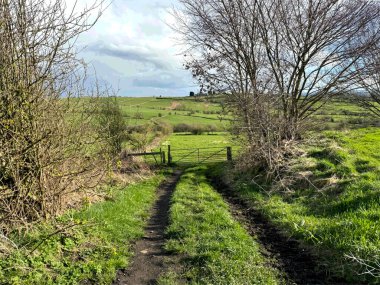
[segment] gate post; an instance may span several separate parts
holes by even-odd
[[[171,150],[171,146],[169,144],[168,147],[168,164],[169,166],[172,162]]]
[[[227,147],[227,161],[232,161],[232,148],[231,147]]]
[[[166,164],[166,155],[165,151],[162,151],[162,164]]]

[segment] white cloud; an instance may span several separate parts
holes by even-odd
[[[94,27],[79,38],[78,43],[81,47],[87,46],[80,55],[87,61],[94,63],[98,76],[113,84],[120,84],[115,88],[120,88],[120,95],[187,95],[190,90],[194,89],[191,73],[182,69],[182,56],[178,55],[180,51],[174,40],[175,34],[165,23],[173,21],[168,11],[171,6],[179,4],[175,1],[163,0],[159,1],[143,0],[114,0],[111,5],[105,12]],[[79,5],[82,7],[91,0],[85,0]],[[152,94],[153,90],[162,94]],[[65,0],[71,2],[75,0]],[[116,79],[111,78],[115,75]]]
[[[114,44],[107,44],[103,42],[99,42],[94,44],[87,49],[96,53],[100,55],[105,55],[118,58],[124,60],[139,63],[146,65],[150,65],[158,69],[165,70],[169,70],[171,67],[170,63],[161,56],[166,53],[163,51],[161,52],[148,46],[130,46]]]

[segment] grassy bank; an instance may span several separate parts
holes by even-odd
[[[0,258],[0,284],[6,284],[85,284],[84,280],[90,281],[94,284],[110,284],[115,277],[116,269],[127,267],[131,254],[130,242],[143,236],[143,229],[148,216],[150,207],[155,199],[155,190],[163,179],[165,175],[157,175],[150,179],[122,189],[118,188],[109,188],[109,194],[112,198],[107,201],[92,205],[81,211],[67,214],[48,224],[39,225],[23,235],[12,236],[19,248]]]
[[[172,206],[170,215],[171,223],[167,231],[169,239],[166,245],[167,249],[185,256],[182,261],[183,270],[181,274],[170,272],[161,278],[161,284],[183,284],[178,280],[185,280],[190,284],[279,284],[276,271],[270,268],[264,258],[260,255],[258,245],[230,214],[228,206],[207,182],[204,173],[205,168],[194,168],[186,171],[182,177],[177,187],[172,200]]]
[[[361,281],[372,284],[380,284],[380,176],[380,129],[370,128],[341,132],[327,132],[314,138],[315,142],[304,146],[304,155],[292,160],[288,176],[288,188],[271,192],[273,185],[250,183],[247,177],[243,177],[239,174],[235,174],[235,187],[241,196],[249,201],[258,208],[272,221],[286,231],[289,235],[294,236],[304,243],[312,246],[318,255],[325,270],[329,270],[332,275],[343,277],[355,284]],[[360,274],[372,269],[372,274],[378,274],[378,279],[370,274]],[[220,176],[225,175],[219,171]]]

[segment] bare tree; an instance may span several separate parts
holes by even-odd
[[[237,127],[247,135],[251,149],[259,149],[267,165],[275,165],[280,158],[287,141],[299,139],[305,120],[335,94],[351,89],[358,81],[358,77],[365,66],[358,64],[366,53],[379,41],[379,30],[374,23],[378,21],[380,14],[379,3],[375,1],[353,0],[348,1],[304,0],[181,0],[183,8],[174,12],[178,24],[175,28],[182,36],[182,41],[186,46],[186,68],[190,69],[204,88],[213,89],[226,94],[231,107],[240,123]]]
[[[360,74],[360,78],[358,86],[358,92],[349,98],[362,107],[370,111],[375,117],[380,117],[380,44],[378,43],[374,48],[367,52],[362,62],[358,63],[364,66],[364,71]]]
[[[273,1],[269,4],[263,0],[264,5],[259,5],[262,27],[261,31],[272,76],[276,85],[276,89],[282,100],[282,113],[290,130],[297,130],[298,121],[308,117],[312,112],[321,107],[320,103],[337,93],[349,90],[354,87],[359,76],[366,67],[358,64],[367,52],[372,49],[379,40],[379,28],[374,29],[374,22],[378,21],[380,13],[379,6],[375,1],[326,1],[318,0],[312,1],[294,0],[286,1]],[[294,137],[291,133],[287,136]]]
[[[92,27],[99,17],[102,10],[102,1],[78,12],[75,6],[69,11],[63,0],[46,1],[42,0],[0,0],[0,190],[0,229],[5,231],[13,226],[53,215],[60,210],[68,194],[92,185],[101,172],[96,166],[101,145],[95,144],[98,139],[94,130],[92,95],[98,96],[98,88],[86,89],[83,63],[76,58],[75,42],[78,36]]]

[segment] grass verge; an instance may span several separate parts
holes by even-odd
[[[291,161],[287,179],[290,183],[287,189],[273,190],[273,185],[261,183],[256,180],[254,185],[250,177],[235,173],[234,178],[230,179],[239,195],[260,210],[275,224],[305,244],[312,247],[319,258],[323,269],[329,271],[331,275],[344,278],[355,285],[361,282],[368,284],[380,284],[380,157],[378,153],[380,146],[380,130],[375,128],[341,132],[327,132],[315,138],[316,143],[304,146],[305,154]],[[213,174],[225,177],[226,173],[222,171],[217,171]]]
[[[149,210],[155,199],[155,191],[165,175],[159,174],[145,181],[122,189],[113,187],[109,189],[113,194],[112,200],[92,205],[81,211],[67,214],[50,223],[37,226],[26,234],[17,236],[18,249],[0,259],[0,284],[28,285],[33,284],[110,284],[115,277],[117,269],[126,267],[132,254],[130,245],[132,241],[141,237],[144,232],[144,226],[149,215]],[[88,281],[92,283],[82,283]]]
[[[222,198],[207,182],[204,174],[205,168],[193,168],[185,171],[177,187],[172,200],[172,206],[170,214],[171,223],[167,230],[168,240],[166,247],[169,251],[179,253],[182,257],[183,272],[179,274],[170,272],[161,277],[159,284],[182,284],[180,280],[186,280],[190,284],[276,284],[280,283],[277,272],[270,268],[259,252],[259,246],[240,224],[234,220],[229,211],[229,207]]]

